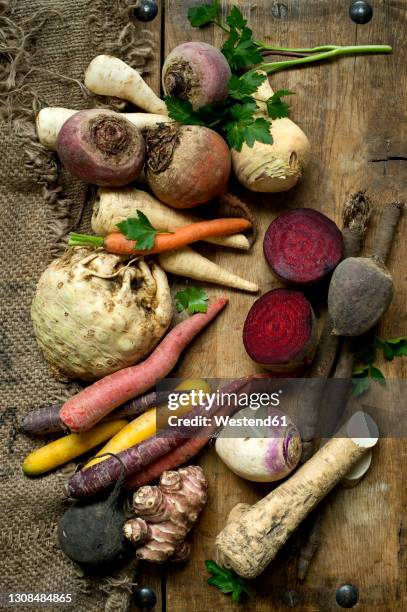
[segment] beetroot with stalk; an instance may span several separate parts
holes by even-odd
[[[283,214],[276,218],[270,225],[265,235],[263,246],[266,259],[275,274],[283,281],[300,285],[307,285],[317,282],[334,270],[342,258],[343,254],[343,240],[341,232],[334,222],[320,212],[306,208],[300,208]]]
[[[272,371],[283,372],[288,372],[301,369],[311,362],[315,353],[317,340],[315,316],[311,305],[301,292],[287,289],[274,289],[259,298],[252,306],[245,320],[243,332],[243,340],[246,351],[253,361]]]
[[[214,131],[205,127],[192,125],[181,125],[175,124],[162,124],[144,131],[147,150],[147,178],[149,186],[159,200],[175,208],[188,208],[203,204],[215,197],[220,196],[225,192],[231,169],[231,154],[226,142]]]
[[[164,62],[162,73],[162,81],[164,92],[168,95],[190,101],[194,110],[211,103],[221,102],[228,97],[228,83],[231,77],[231,71],[228,63],[221,51],[209,44],[202,42],[186,42],[173,49]]]
[[[134,180],[140,173],[143,167],[145,155],[145,144],[141,132],[131,123],[121,115],[110,110],[92,109],[78,112],[71,116],[63,125],[58,135],[56,147],[60,159],[69,172],[87,182],[102,186],[123,186]]]

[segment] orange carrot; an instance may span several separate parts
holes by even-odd
[[[69,239],[69,246],[94,246],[99,247],[103,246],[106,251],[121,255],[148,254],[152,254],[181,248],[191,243],[211,237],[224,236],[239,233],[251,227],[251,223],[247,219],[241,218],[223,218],[206,221],[202,221],[183,226],[171,234],[156,234],[153,248],[146,250],[138,250],[136,247],[136,241],[127,239],[122,233],[118,232],[111,233],[105,237],[71,233]]]
[[[64,425],[74,432],[86,431],[117,407],[126,401],[148,390],[169,373],[176,364],[181,353],[192,340],[206,325],[212,321],[228,302],[227,298],[219,298],[210,304],[206,313],[195,314],[177,325],[170,331],[158,345],[147,359],[139,364],[126,368],[109,375],[85,388],[65,402],[60,411],[60,418]]]

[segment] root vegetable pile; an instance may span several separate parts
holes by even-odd
[[[343,254],[343,241],[341,233],[337,226],[329,218],[315,210],[303,208],[285,213],[276,218],[270,225],[264,237],[264,252],[266,259],[273,271],[281,280],[298,285],[306,285],[317,282],[333,271],[340,261]]]
[[[162,562],[171,558],[178,561],[185,560],[189,553],[189,546],[185,541],[186,536],[195,523],[207,500],[207,490],[208,484],[203,470],[196,466],[189,466],[175,471],[166,471],[160,476],[159,486],[143,486],[134,494],[132,508],[137,517],[127,521],[123,528],[124,533],[133,545],[137,545],[135,556],[141,559],[156,562]]]
[[[140,131],[131,123],[121,115],[112,111],[95,109],[77,112],[64,123],[57,137],[56,147],[59,157],[66,168],[74,175],[89,183],[105,186],[120,186],[128,184],[140,174],[144,163],[145,153],[145,143]]]
[[[309,364],[312,360],[316,347],[316,326],[314,313],[311,305],[303,294],[297,291],[285,289],[275,289],[262,296],[254,303],[245,320],[243,331],[243,342],[248,355],[257,363],[273,371],[281,372],[295,371]]]

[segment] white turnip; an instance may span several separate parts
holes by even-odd
[[[104,186],[122,186],[134,180],[140,173],[143,167],[145,155],[145,143],[140,131],[120,114],[107,110],[94,109],[77,112],[65,121],[57,137],[56,149],[62,162],[69,172],[87,182]]]
[[[162,81],[164,92],[168,95],[189,101],[194,109],[210,104],[224,101],[228,95],[228,83],[231,77],[231,70],[225,56],[216,48],[204,42],[186,42],[173,49],[165,60],[162,71]]]

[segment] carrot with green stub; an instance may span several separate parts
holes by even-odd
[[[241,218],[223,218],[197,222],[182,227],[178,229],[173,233],[156,233],[154,241],[151,248],[137,248],[138,241],[127,238],[122,232],[116,232],[109,234],[105,237],[71,233],[69,237],[69,246],[87,246],[102,247],[108,252],[121,255],[130,255],[139,254],[141,255],[159,253],[181,248],[191,243],[211,237],[221,236],[225,236],[242,232],[250,228],[252,224],[247,219]]]
[[[197,313],[175,326],[164,338],[146,360],[134,366],[128,367],[109,375],[87,387],[66,401],[60,412],[60,418],[66,427],[75,432],[86,431],[117,407],[133,397],[143,393],[152,387],[169,373],[176,364],[181,353],[197,334],[221,312],[228,302],[227,298],[219,298],[209,305],[206,313]]]

